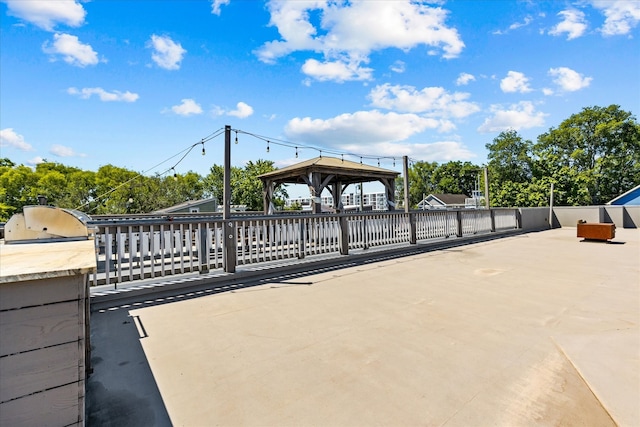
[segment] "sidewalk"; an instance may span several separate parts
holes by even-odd
[[[239,286],[219,294],[180,295],[150,304],[138,303],[92,313],[94,373],[88,383],[89,420],[117,425],[164,425],[325,425],[339,426],[394,425],[480,426],[487,425],[640,425],[640,291],[640,232],[619,228],[613,244],[579,241],[572,227],[523,235],[247,287]]]

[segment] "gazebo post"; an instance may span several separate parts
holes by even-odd
[[[387,179],[381,180],[384,185],[386,192],[387,206],[389,211],[396,210],[395,195],[395,179],[393,178]]]
[[[270,215],[274,213],[274,208],[272,200],[273,200],[274,184],[273,180],[263,180],[263,209],[265,214]]]

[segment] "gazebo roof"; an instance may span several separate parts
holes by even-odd
[[[323,175],[336,175],[332,181],[338,181],[344,184],[373,181],[384,179],[395,179],[400,173],[395,171],[331,157],[326,157],[313,158],[293,165],[260,175],[259,178],[263,181],[270,181],[277,184],[283,183],[300,184],[306,184],[302,176],[308,176],[309,173],[319,173]]]

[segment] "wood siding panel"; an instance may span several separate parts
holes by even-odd
[[[76,382],[82,379],[84,375],[83,356],[82,342],[74,342],[0,358],[0,402],[4,402],[65,384]]]
[[[50,426],[67,426],[82,423],[84,416],[84,404],[78,404],[84,401],[84,381],[82,381],[27,396],[0,404],[0,426],[31,426],[35,427]]]
[[[0,310],[6,310],[72,300],[79,299],[81,295],[84,295],[84,275],[72,276],[53,278],[46,280],[31,280],[23,282],[14,282],[0,285]]]
[[[0,356],[8,355],[79,340],[84,338],[83,311],[78,310],[84,307],[77,301],[0,312],[0,323],[2,330],[0,337]]]

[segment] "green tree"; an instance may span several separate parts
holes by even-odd
[[[231,203],[238,205],[246,205],[248,210],[257,211],[263,210],[263,190],[262,183],[258,176],[276,169],[272,161],[259,159],[255,162],[249,161],[244,168],[232,167],[230,179],[231,189]],[[224,167],[219,165],[213,165],[204,180],[205,184],[204,189],[206,193],[210,194],[217,199],[220,204],[223,200],[223,185]],[[288,197],[287,193],[284,187],[278,187],[274,193],[274,205],[283,207],[284,199]]]
[[[551,177],[557,187],[557,204],[576,205],[601,204],[640,183],[640,126],[632,114],[623,110],[616,104],[608,107],[588,107],[564,120],[560,125],[539,136],[533,151],[537,158],[534,167],[534,174],[538,177]]]
[[[439,193],[465,194],[470,196],[478,184],[478,180],[480,167],[469,162],[451,161],[437,167],[433,173],[432,178],[435,184],[435,190]]]
[[[438,168],[438,164],[435,162],[431,162],[417,161],[410,167],[408,172],[409,178],[409,206],[414,207],[426,196],[437,191],[437,186],[434,180],[434,173]],[[404,200],[404,188],[402,188],[401,196],[398,200]],[[399,180],[402,184],[404,187],[404,182]]]

